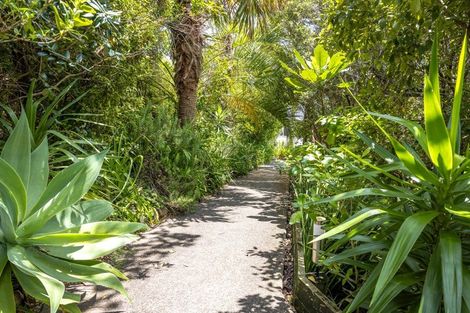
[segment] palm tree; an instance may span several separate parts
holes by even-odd
[[[176,22],[172,24],[173,56],[175,70],[174,77],[178,101],[178,117],[181,123],[184,124],[193,120],[196,114],[197,89],[201,72],[203,39],[202,34],[202,21],[201,16],[193,15],[191,8],[192,5],[191,0],[176,0],[177,4],[180,8],[179,15]]]
[[[181,124],[183,125],[194,120],[196,115],[197,89],[202,68],[203,24],[204,19],[202,15],[192,12],[192,0],[175,0],[179,10],[175,22],[171,25],[171,29],[173,45],[173,57],[175,69],[174,76],[175,83],[178,100],[178,117]],[[269,14],[279,7],[280,0],[219,0],[221,5],[226,11],[226,20],[236,25],[240,31],[245,32],[248,36],[252,36],[257,28],[263,28],[266,24]],[[227,47],[231,50],[231,41],[227,41]]]

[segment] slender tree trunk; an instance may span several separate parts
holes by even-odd
[[[196,106],[197,100],[197,92],[202,64],[202,47],[203,43],[202,30],[202,18],[191,15],[191,0],[176,0],[181,7],[181,11],[177,21],[172,26],[173,56],[175,71],[174,78],[178,100],[178,116],[181,126],[194,120],[197,110]]]

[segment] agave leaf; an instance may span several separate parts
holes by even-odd
[[[77,304],[66,304],[68,305],[63,305],[62,308],[66,313],[82,313],[82,312],[78,306]]]
[[[13,218],[9,215],[9,211],[0,201],[0,227],[1,235],[7,239],[7,241],[14,242],[17,236],[16,235],[15,228],[15,224],[12,219]]]
[[[386,211],[378,209],[364,209],[359,212],[353,216],[348,220],[338,226],[319,236],[314,239],[313,242],[319,241],[330,237],[340,233],[356,225],[366,219],[370,217],[385,213]]]
[[[136,232],[147,228],[146,224],[131,222],[109,221],[99,221],[101,222],[96,222],[85,224],[75,227],[65,229],[60,233],[67,233],[90,234],[96,234],[117,235],[121,235]]]
[[[31,262],[26,256],[26,250],[22,247],[16,245],[14,246],[8,246],[8,258],[11,263],[17,268],[21,271],[28,275],[35,277],[41,282],[45,289],[49,298],[50,304],[50,312],[53,313],[57,312],[65,291],[65,287],[63,283],[47,275],[42,272],[35,266]]]
[[[65,229],[79,226],[84,224],[103,221],[113,213],[113,208],[110,202],[103,200],[90,200],[88,201],[83,201],[66,209],[59,213],[50,220],[48,222],[38,233],[50,233],[62,231]]]
[[[40,252],[33,248],[27,248],[27,255],[31,262],[49,276],[53,277],[58,280],[71,283],[84,281],[92,283],[116,290],[127,297],[127,293],[118,278],[113,274],[98,268],[79,264],[52,257]]]
[[[0,276],[4,269],[7,264],[8,260],[6,247],[2,244],[0,244]]]
[[[93,260],[86,260],[82,261],[73,261],[78,264],[82,264],[88,266],[103,270],[108,272],[123,280],[128,280],[128,278],[120,271],[114,267],[104,262],[101,262]]]
[[[450,126],[450,138],[454,153],[460,154],[460,149],[459,145],[460,141],[460,115],[462,98],[463,94],[464,76],[465,63],[467,50],[467,34],[466,34],[463,41],[462,48],[459,60],[456,83],[455,88]]]
[[[462,287],[463,283],[462,276],[462,250],[460,238],[455,233],[447,232],[442,232],[440,236],[439,248],[441,253],[442,286],[444,297],[444,305],[446,313],[460,313],[462,305]]]
[[[78,246],[93,243],[97,243],[100,241],[105,240],[113,236],[123,235],[136,232],[146,227],[144,224],[123,222],[108,221],[106,222],[99,222],[81,225],[81,226],[70,228],[57,233],[52,233],[34,236],[26,239],[21,239],[21,244],[31,245],[54,246],[62,246],[66,247],[71,246]]]
[[[70,233],[54,233],[52,234],[46,234],[29,238],[19,240],[19,243],[26,246],[29,245],[52,246],[61,247],[74,247],[86,245],[101,242],[116,235],[102,233],[100,234],[90,234],[82,233],[84,234]]]
[[[437,248],[432,255],[428,264],[420,302],[419,313],[438,313],[441,305],[442,295],[442,278],[441,269],[440,252],[438,248]]]
[[[18,236],[25,236],[36,232],[42,228],[50,219],[63,210],[79,201],[91,187],[99,174],[106,152],[103,152],[98,154],[88,157],[70,166],[55,176],[49,184],[38,202],[32,210],[33,214],[24,221],[19,227],[17,232]]]
[[[24,215],[26,208],[26,191],[23,183],[20,177],[14,169],[4,160],[0,158],[0,172],[2,173],[0,176],[0,193],[2,200],[5,205],[5,208],[13,223],[18,223]]]
[[[31,154],[31,134],[24,111],[21,115],[19,120],[13,131],[8,138],[4,146],[1,154],[1,158],[11,165],[11,166],[19,175],[26,190],[28,186],[30,174]]]
[[[28,217],[32,208],[37,202],[46,188],[48,180],[49,175],[49,171],[48,158],[49,154],[47,138],[45,138],[39,146],[32,152],[31,157],[31,170],[29,179],[28,190],[28,196],[25,216]]]
[[[140,238],[134,235],[121,235],[119,236],[115,236],[102,240],[98,242],[76,247],[65,247],[43,246],[41,247],[49,254],[61,258],[75,260],[92,260],[106,255]]]
[[[9,266],[2,272],[4,273],[0,272],[0,293],[1,297],[0,306],[0,313],[16,313],[16,304],[14,294],[11,277],[11,270]]]
[[[435,90],[431,82],[431,78],[425,77],[424,98],[424,111],[426,132],[429,152],[430,157],[433,163],[446,178],[453,168],[453,159],[454,159],[452,146],[448,132],[441,109],[441,105]]]
[[[373,305],[379,300],[381,294],[400,268],[424,229],[433,219],[439,215],[439,213],[435,211],[427,211],[413,214],[406,219],[401,226],[387,255],[381,272],[370,304]]]
[[[49,299],[47,296],[47,292],[40,280],[33,276],[28,275],[17,269],[13,266],[13,271],[15,276],[26,293],[36,299],[46,304],[50,305]],[[66,305],[79,303],[81,299],[80,295],[65,292],[63,298],[60,303],[62,305]]]

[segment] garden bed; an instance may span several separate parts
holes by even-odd
[[[339,313],[341,312],[336,306],[334,302],[330,299],[308,279],[305,271],[303,251],[300,246],[299,241],[300,234],[299,225],[295,224],[293,227],[293,246],[294,260],[293,305],[298,313]]]

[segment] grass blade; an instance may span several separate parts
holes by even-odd
[[[11,276],[11,270],[9,266],[3,270],[3,273],[0,273],[0,293],[1,297],[0,306],[0,312],[5,313],[16,313],[16,306]]]

